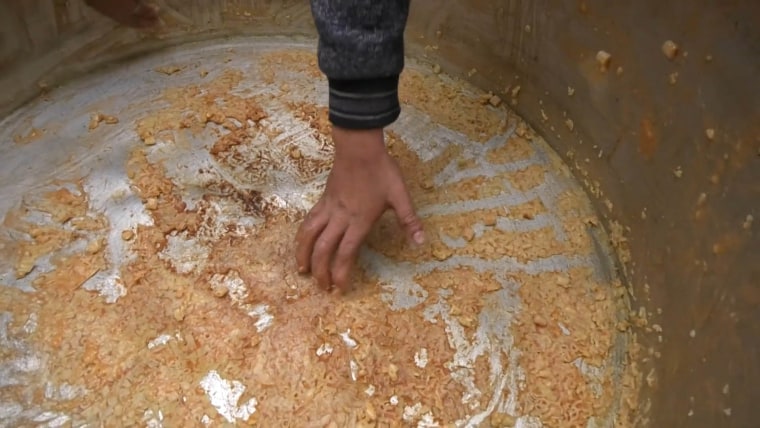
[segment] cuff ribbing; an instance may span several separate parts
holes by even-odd
[[[360,80],[329,80],[329,119],[336,126],[349,129],[370,129],[383,128],[394,122],[400,116],[400,105],[398,97],[398,89],[399,75],[384,78]]]

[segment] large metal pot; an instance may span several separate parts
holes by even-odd
[[[640,360],[642,373],[655,372],[657,380],[641,390],[641,426],[748,427],[757,425],[760,375],[760,240],[751,219],[760,216],[760,54],[760,3],[752,1],[710,2],[662,1],[608,2],[595,0],[537,1],[501,0],[464,1],[446,0],[428,1],[414,0],[407,33],[409,53],[439,62],[445,71],[465,77],[478,86],[510,99],[504,88],[521,86],[516,110],[538,130],[587,185],[606,221],[623,224],[627,243],[620,258],[636,311],[642,305],[664,327],[662,344],[642,329],[637,338],[644,349],[651,347],[662,357]],[[241,34],[315,34],[306,1],[161,1],[168,28],[161,34],[148,36],[116,26],[77,1],[6,1],[0,4],[0,114],[7,115],[48,88],[100,66],[149,51],[194,40]],[[662,46],[670,39],[677,47],[677,52]],[[563,122],[571,117],[572,128]]]

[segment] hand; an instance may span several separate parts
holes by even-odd
[[[374,224],[389,207],[394,210],[399,222],[412,242],[422,244],[425,238],[421,221],[416,214],[398,164],[386,151],[382,129],[364,130],[350,130],[334,127],[333,138],[335,145],[335,158],[323,195],[309,213],[299,229],[296,238],[296,260],[300,274],[311,272],[322,288],[329,289],[333,286],[344,292],[349,288],[351,270],[356,261],[360,247]]]
[[[148,4],[142,0],[85,0],[88,5],[102,14],[112,19],[121,24],[132,27],[141,28],[151,27],[158,23],[158,10],[155,6]]]

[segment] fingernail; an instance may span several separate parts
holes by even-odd
[[[413,238],[414,242],[418,245],[420,245],[424,244],[425,240],[425,235],[423,231],[418,231],[414,233]]]

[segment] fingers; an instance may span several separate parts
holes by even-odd
[[[315,242],[313,252],[311,255],[311,269],[313,276],[317,281],[319,286],[324,289],[329,289],[333,284],[331,273],[331,268],[333,257],[348,227],[348,221],[341,217],[333,216]]]
[[[337,288],[343,292],[349,291],[350,283],[350,279],[352,269],[356,261],[361,245],[371,228],[371,224],[357,223],[349,226],[337,250],[333,264],[332,271],[332,277],[333,283]]]
[[[157,6],[139,1],[133,13],[133,26],[140,28],[151,27],[158,23],[159,19],[159,10]]]
[[[86,4],[96,10],[103,15],[108,17],[121,24],[132,27],[143,28],[152,26],[158,23],[159,19],[157,6],[145,3],[141,0],[85,0]]]
[[[422,245],[425,241],[424,229],[421,221],[416,213],[409,193],[404,183],[402,182],[393,188],[389,197],[390,204],[396,214],[399,223],[404,230],[409,240],[415,244]]]
[[[311,271],[311,260],[315,243],[327,225],[329,220],[328,214],[324,208],[324,202],[320,201],[314,206],[300,226],[296,236],[296,261],[299,273],[304,274]]]

